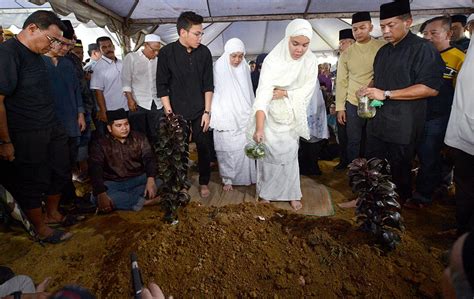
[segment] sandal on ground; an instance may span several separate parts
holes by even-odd
[[[68,227],[72,226],[85,219],[85,217],[83,216],[73,215],[69,214],[65,216],[64,216],[62,220],[58,222],[52,222],[46,223],[48,226],[53,227]]]
[[[40,239],[40,241],[44,243],[57,244],[68,240],[73,236],[72,233],[68,232],[62,230],[54,229],[52,233],[48,236],[44,238]]]

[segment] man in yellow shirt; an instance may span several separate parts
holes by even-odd
[[[441,16],[428,20],[422,32],[425,39],[429,40],[439,52],[446,65],[443,75],[443,83],[437,96],[428,98],[426,118],[423,134],[417,148],[417,154],[420,161],[420,167],[416,181],[416,191],[413,196],[404,206],[411,208],[418,208],[431,203],[434,190],[442,183],[442,167],[441,150],[444,145],[444,139],[453,101],[456,79],[459,72],[464,61],[465,55],[462,51],[450,45],[450,41],[452,33],[451,26],[451,20],[449,17]]]
[[[352,15],[352,31],[356,42],[347,49],[340,57],[338,64],[336,87],[336,107],[338,124],[346,126],[348,139],[347,152],[347,160],[350,162],[362,155],[361,150],[362,145],[361,143],[362,135],[366,125],[366,120],[358,117],[357,112],[358,100],[356,93],[361,87],[366,86],[373,80],[373,64],[375,56],[378,51],[385,43],[384,41],[373,39],[370,35],[373,29],[369,12],[359,12]]]

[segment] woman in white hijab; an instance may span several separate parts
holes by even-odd
[[[307,108],[314,91],[317,81],[317,65],[316,58],[309,49],[313,33],[312,26],[308,21],[301,19],[295,19],[288,24],[285,33],[285,38],[269,53],[263,64],[253,110],[251,131],[255,142],[264,142],[267,148],[267,152],[264,158],[257,161],[257,193],[263,202],[276,201],[289,201],[292,207],[297,210],[303,206],[300,201],[302,197],[298,163],[298,143],[299,137],[310,139],[307,117]]]
[[[224,185],[223,189],[226,191],[232,190],[232,185],[249,185],[256,182],[256,172],[255,161],[248,158],[245,154],[243,149],[246,142],[246,129],[254,101],[254,97],[249,67],[244,59],[245,51],[245,47],[242,41],[236,38],[232,38],[225,43],[224,53],[216,62],[214,66],[214,83],[215,87],[212,105],[212,111],[213,113],[210,126],[214,129],[214,143],[221,177]]]

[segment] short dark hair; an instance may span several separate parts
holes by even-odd
[[[186,11],[182,13],[181,13],[177,21],[177,29],[178,35],[180,34],[180,30],[183,29],[187,31],[188,30],[194,25],[198,25],[203,23],[203,17],[191,11]]]
[[[403,14],[396,17],[400,19],[403,21],[405,21],[412,18],[412,14],[410,13],[405,13],[407,14]]]
[[[63,23],[57,15],[53,12],[51,11],[39,10],[34,12],[30,15],[28,17],[25,21],[23,25],[22,29],[26,29],[30,24],[35,24],[38,28],[42,30],[46,30],[52,25],[56,25],[63,32],[67,30],[66,26]]]
[[[100,49],[100,42],[103,42],[108,41],[112,42],[111,38],[107,36],[102,36],[98,38],[97,37],[96,42],[97,45]]]
[[[249,65],[252,64],[256,64],[256,62],[252,60],[250,62],[249,60]]]
[[[449,31],[451,28],[452,22],[450,17],[448,16],[438,16],[436,17],[435,17],[426,21],[426,25],[437,21],[441,21],[442,25],[446,31]]]

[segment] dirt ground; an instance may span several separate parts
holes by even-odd
[[[423,211],[402,210],[407,229],[402,235],[402,242],[394,252],[385,253],[374,246],[370,236],[357,230],[353,210],[343,210],[336,207],[336,216],[320,218],[298,215],[253,202],[218,208],[201,206],[193,202],[180,212],[178,225],[164,224],[158,207],[148,208],[138,213],[118,212],[104,216],[91,216],[84,222],[72,228],[75,237],[63,244],[42,246],[29,240],[23,231],[16,229],[3,229],[0,233],[0,264],[10,266],[16,273],[31,275],[37,282],[48,276],[52,277],[51,291],[65,284],[79,284],[92,290],[100,298],[130,298],[131,291],[129,258],[130,252],[137,252],[144,282],[154,281],[161,286],[165,294],[178,298],[201,297],[253,297],[295,298],[308,297],[326,298],[355,297],[382,298],[440,298],[440,278],[443,270],[442,257],[454,240],[452,235],[439,233],[450,228],[454,222],[454,210],[452,206],[438,203]],[[345,173],[331,170],[337,162],[321,162],[324,175],[313,178],[327,186],[335,204],[352,198]]]

